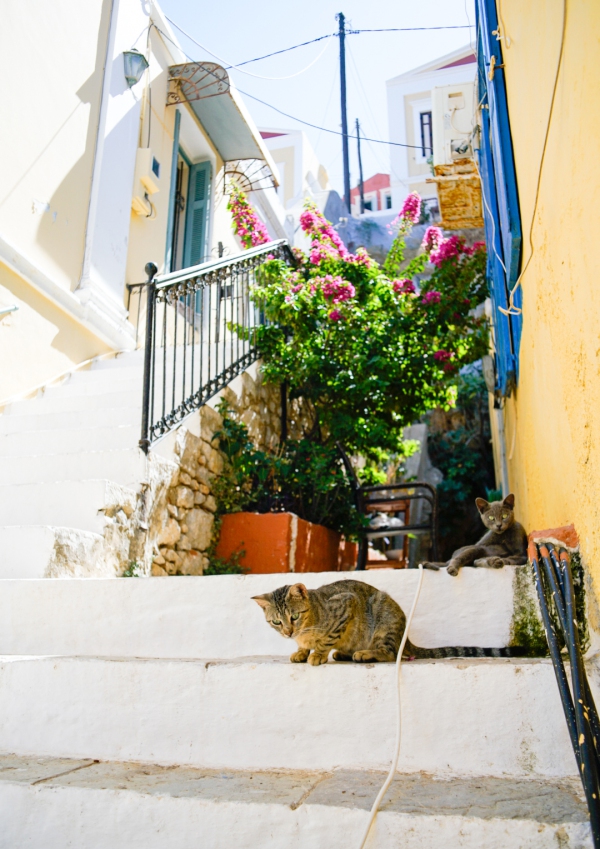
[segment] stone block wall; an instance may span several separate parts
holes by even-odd
[[[146,548],[152,561],[151,572],[152,576],[181,575],[201,575],[208,564],[207,551],[211,545],[215,528],[216,503],[212,491],[214,482],[222,473],[226,460],[214,435],[222,428],[222,417],[213,407],[206,405],[198,413],[198,419],[190,421],[189,427],[182,426],[179,430],[174,448],[175,461],[170,478],[155,494]],[[279,386],[264,384],[259,373],[254,377],[246,371],[219,395],[229,403],[233,414],[248,427],[249,435],[258,448],[275,450],[279,442],[281,430],[281,402]],[[303,417],[301,404],[291,402],[288,409],[288,435],[294,438],[301,435]]]

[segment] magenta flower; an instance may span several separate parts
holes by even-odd
[[[462,238],[456,235],[453,235],[447,239],[443,239],[434,250],[431,251],[429,259],[432,263],[438,267],[444,262],[459,256],[463,252],[464,244]]]
[[[297,293],[302,290],[303,286],[301,283],[299,283],[291,288],[291,290],[293,293]]]
[[[270,253],[270,254],[267,255],[267,260],[273,260],[275,259],[274,255]]]
[[[402,279],[393,281],[393,290],[398,294],[414,294],[416,290],[413,282],[409,279]]]
[[[441,293],[437,291],[433,290],[432,291],[426,292],[423,297],[421,303],[426,306],[439,303],[441,300]]]
[[[436,361],[441,363],[446,362],[453,357],[453,353],[445,350],[439,350],[434,353],[434,358]]]
[[[426,231],[422,243],[422,248],[428,253],[436,249],[443,240],[443,234],[441,229],[434,226],[429,226]]]
[[[342,303],[354,297],[356,293],[355,288],[352,284],[345,281],[340,277],[334,277],[328,275],[324,278],[322,278],[321,289],[325,297],[331,299],[334,304]]]
[[[338,321],[342,319],[343,318],[342,314],[339,310],[335,309],[330,312],[328,316],[330,320],[334,321]]]
[[[398,217],[414,224],[419,222],[421,211],[421,198],[416,191],[409,194],[405,199]]]

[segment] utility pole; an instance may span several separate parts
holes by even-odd
[[[349,163],[348,132],[346,98],[346,78],[345,55],[345,17],[343,13],[339,13],[337,17],[339,24],[340,69],[341,116],[342,130],[343,161],[344,179],[344,198],[348,212],[350,214],[350,178]]]
[[[363,174],[361,154],[360,137],[360,127],[358,117],[356,120],[357,152],[358,152],[359,178],[360,206],[360,213],[361,215],[365,212],[364,189]]]

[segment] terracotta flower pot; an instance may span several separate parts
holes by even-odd
[[[245,554],[239,563],[252,573],[309,572],[335,571],[353,568],[356,558],[356,545],[344,541],[340,534],[323,526],[304,521],[292,513],[268,513],[264,514],[241,512],[223,516],[220,538],[216,550],[217,557],[227,560],[233,553],[244,550]]]

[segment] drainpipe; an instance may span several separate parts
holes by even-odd
[[[119,0],[109,0],[110,6],[110,13],[100,106],[95,146],[93,167],[86,227],[84,254],[82,266],[81,277],[76,290],[84,290],[90,286],[90,274],[94,232],[97,213],[101,171],[104,147],[106,123],[111,81],[112,63],[116,33],[118,14]]]
[[[504,499],[509,493],[509,488],[508,469],[506,451],[506,443],[504,421],[504,410],[500,407],[494,409],[496,419],[500,458],[500,469],[502,493]]]

